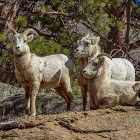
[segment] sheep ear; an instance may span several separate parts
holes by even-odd
[[[100,59],[100,64],[104,64],[105,60],[104,56],[103,58],[102,56]]]
[[[27,42],[29,42],[33,40],[34,36],[33,34],[29,35],[27,37]]]
[[[17,33],[14,29],[10,29],[6,34],[8,37],[10,41],[14,41],[14,40],[13,36],[16,35],[17,35]]]
[[[98,44],[100,40],[100,39],[99,35],[96,39],[96,44]]]

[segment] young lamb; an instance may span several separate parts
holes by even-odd
[[[100,37],[98,37],[91,35],[88,34],[79,41],[77,42],[78,46],[76,49],[75,54],[75,56],[80,58],[80,72],[78,78],[78,83],[81,88],[81,90],[83,98],[83,110],[87,109],[86,108],[87,101],[88,83],[90,83],[90,79],[88,79],[85,77],[83,77],[82,72],[84,68],[85,68],[88,63],[88,59],[93,58],[91,57],[95,57],[100,54],[101,54],[101,47],[99,45]],[[113,61],[111,61],[110,72],[110,76],[111,78],[116,80],[131,81],[135,81],[135,70],[133,65],[127,60],[123,58],[113,58]],[[91,107],[90,107],[91,109],[93,108]]]
[[[29,47],[27,43],[31,41],[33,39],[34,35],[38,36],[37,32],[36,31],[32,29],[28,29],[22,33],[18,33],[14,30],[12,29],[7,33],[9,38],[9,39],[13,41],[14,43],[13,49],[14,55],[15,74],[18,80],[23,86],[25,90],[25,102],[26,114],[28,115],[35,116],[36,114],[35,102],[37,93],[40,88],[54,88],[65,100],[67,104],[67,110],[70,110],[70,107],[73,100],[73,97],[70,83],[70,79],[73,73],[74,64],[71,59],[66,56],[62,54],[51,55],[43,57],[36,56],[35,54],[30,53],[30,51]]]
[[[90,79],[89,87],[90,101],[90,105],[95,108],[95,104],[96,106],[96,108],[105,108],[112,107],[118,104],[125,105],[134,105],[140,101],[139,94],[140,96],[140,81],[129,81],[115,80],[110,78],[110,67],[112,66],[113,60],[112,58],[111,60],[107,54],[99,54],[96,58],[92,58],[89,60],[88,65],[84,68],[83,73],[83,74],[85,77]],[[115,68],[117,69],[117,65]]]

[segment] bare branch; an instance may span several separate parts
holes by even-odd
[[[71,36],[67,29],[61,16],[59,17],[61,22],[62,22],[63,25],[65,30],[70,37],[71,41],[73,41]]]
[[[70,15],[58,12],[52,11],[48,11],[44,13],[36,12],[35,12],[25,15],[27,18],[34,16],[47,15],[53,15],[67,17],[71,17],[72,19],[73,15]]]
[[[4,49],[12,54],[13,54],[13,52],[11,48],[7,47],[9,45],[5,43],[0,43],[0,48],[3,49]]]
[[[136,4],[136,0],[133,0],[135,4]]]
[[[140,29],[140,27],[131,23],[130,25],[138,29]]]

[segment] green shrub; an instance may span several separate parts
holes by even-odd
[[[22,28],[27,26],[27,20],[25,16],[21,16],[21,14],[16,21],[15,24],[17,27],[22,27]]]
[[[41,37],[37,38],[39,39],[35,39],[29,43],[30,49],[32,53],[34,53],[39,56],[44,56],[54,54],[58,54],[62,53],[66,55],[69,55],[69,50],[61,47],[59,44],[55,43],[56,42],[52,40],[46,41],[45,38]]]

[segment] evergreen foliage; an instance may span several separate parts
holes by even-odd
[[[116,19],[110,11],[112,9],[116,9],[121,5],[123,1],[121,0],[65,0],[61,1],[59,0],[47,0],[41,5],[36,10],[28,9],[28,5],[25,5],[25,7],[19,11],[19,15],[17,20],[15,21],[15,25],[18,30],[17,32],[22,32],[26,29],[25,27],[29,25],[34,27],[38,27],[39,31],[54,37],[53,39],[51,38],[47,40],[44,37],[40,36],[39,38],[35,39],[29,43],[29,47],[30,47],[32,53],[34,53],[39,56],[44,56],[54,54],[62,53],[66,55],[71,57],[71,56],[76,65],[75,75],[77,76],[78,74],[77,70],[79,65],[77,62],[79,61],[75,58],[73,58],[73,53],[72,53],[75,47],[76,41],[80,39],[83,35],[77,30],[77,25],[84,22],[94,29],[98,35],[103,36],[107,36],[110,30],[111,25],[112,26],[117,26],[119,30],[123,30],[123,25],[122,23],[117,21]],[[54,11],[62,13],[69,16],[64,17],[57,15],[50,14],[46,15],[34,16],[28,18],[25,14],[29,14],[32,12],[37,12],[41,14],[43,14],[47,11]],[[2,66],[5,67],[7,61],[11,62],[12,55],[8,52],[5,51],[0,58],[0,65],[4,65]],[[133,6],[132,15],[139,17],[140,15],[140,9],[138,5],[134,4],[131,6]],[[11,49],[12,48],[12,44],[7,38],[4,34],[0,33],[0,42],[8,42],[8,43]],[[72,84],[74,88],[74,91],[78,94],[79,90],[78,88],[76,89],[75,87],[78,87],[76,81],[72,81]],[[86,32],[83,34],[87,34]],[[36,1],[34,4],[35,5]],[[63,24],[62,22],[63,19]]]
[[[15,24],[16,26],[20,27],[24,28],[23,27],[27,26],[27,20],[25,16],[21,16],[21,14],[16,21]]]
[[[7,44],[9,40],[8,39],[6,35],[1,32],[0,33],[0,42],[7,42]]]
[[[116,22],[115,17],[109,17],[108,9],[114,8],[118,8],[121,5],[122,1],[123,0],[103,0],[105,1],[99,0],[91,0],[81,1],[69,0],[61,2],[62,1],[55,0],[50,2],[48,0],[47,5],[48,3],[47,7],[52,7],[50,8],[56,11],[59,11],[63,13],[65,13],[69,15],[74,15],[76,21],[78,22],[85,21],[90,25],[94,27],[99,34],[107,34],[110,30],[109,26],[110,24],[114,24]]]
[[[132,17],[139,18],[140,20],[140,3],[139,5],[137,4],[132,3],[132,8],[133,6],[132,11]]]
[[[69,51],[67,49],[63,48],[61,48],[61,46],[54,41],[52,40],[47,41],[42,37],[37,38],[39,39],[35,39],[29,43],[29,46],[32,53],[34,53],[39,56],[44,56],[54,54],[58,54],[62,53],[66,55],[69,55]]]
[[[6,64],[10,63],[14,62],[12,60],[12,56],[11,52],[4,50],[3,52],[1,48],[0,60],[0,64],[1,68],[5,69],[4,70],[9,66]],[[14,43],[10,42],[6,35],[2,33],[0,33],[0,43],[8,43],[10,49],[11,47],[12,49],[13,44]]]

